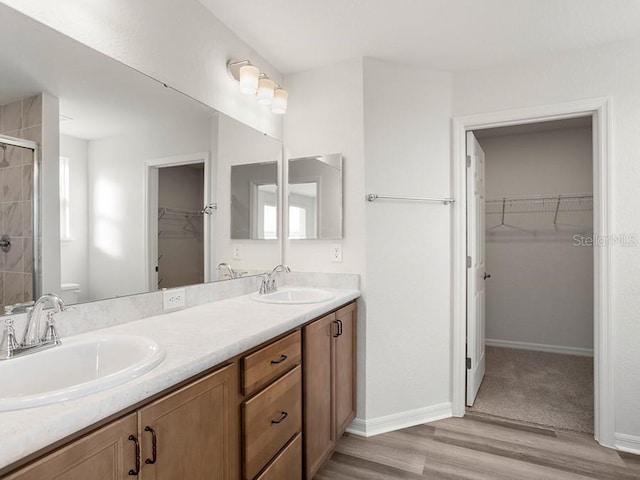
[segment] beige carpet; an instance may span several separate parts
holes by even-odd
[[[593,389],[593,358],[578,356],[493,347],[487,347],[485,376],[473,407],[466,409],[470,413],[505,418],[513,420],[556,428],[588,433],[593,433],[594,416]]]

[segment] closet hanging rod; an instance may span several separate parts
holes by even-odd
[[[366,198],[369,202],[373,202],[378,199],[401,200],[413,201],[432,202],[442,203],[445,205],[453,204],[456,200],[452,198],[437,198],[423,197],[401,196],[396,196],[373,194],[367,194]]]
[[[485,202],[501,203],[504,201],[508,202],[529,201],[541,201],[550,200],[557,201],[559,198],[563,200],[569,200],[592,199],[594,194],[588,193],[576,193],[574,194],[549,194],[539,195],[517,196],[504,196],[487,198]]]

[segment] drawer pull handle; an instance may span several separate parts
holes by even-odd
[[[282,410],[280,417],[276,420],[271,420],[271,423],[274,424],[279,424],[287,418],[288,414],[287,412],[283,411]]]
[[[338,322],[338,328],[339,328],[338,332],[338,336],[341,336],[343,333],[343,322],[339,319],[335,321]]]
[[[288,358],[287,355],[282,354],[278,360],[271,360],[270,364],[280,364],[286,360]]]
[[[152,458],[150,459],[148,458],[145,460],[145,464],[155,464],[157,459],[157,438],[156,433],[152,427],[146,426],[144,430],[146,432],[150,432],[152,435]]]
[[[140,470],[140,446],[138,440],[134,435],[130,435],[127,440],[133,441],[135,444],[135,470],[133,469],[129,470],[128,475],[131,476],[136,476],[139,474]]]

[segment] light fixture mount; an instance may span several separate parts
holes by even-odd
[[[249,60],[242,60],[240,61],[229,61],[227,64],[227,70],[230,75],[235,81],[240,82],[240,69],[244,66],[254,66]]]

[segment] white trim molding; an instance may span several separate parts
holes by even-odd
[[[594,236],[608,238],[611,233],[611,180],[609,164],[611,157],[611,100],[606,97],[564,103],[458,117],[454,118],[452,123],[453,147],[452,176],[454,197],[456,201],[453,207],[452,240],[453,343],[452,348],[452,411],[454,416],[463,416],[465,412],[466,298],[466,161],[465,141],[466,131],[588,116],[593,118]],[[604,446],[613,447],[615,443],[614,432],[614,391],[613,332],[610,301],[611,267],[611,249],[608,244],[594,249],[594,362],[595,438]]]
[[[543,344],[505,340],[493,339],[487,339],[485,341],[485,345],[488,346],[526,350],[561,354],[593,357],[593,349],[565,346]]]
[[[397,430],[448,418],[452,416],[451,403],[444,403],[388,415],[370,419],[362,419],[356,418],[347,429],[349,433],[360,436],[368,437]]]
[[[630,453],[637,455],[640,455],[640,437],[626,434],[615,433],[615,446],[618,450]]]

